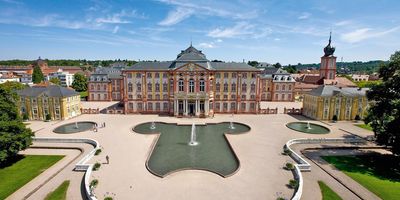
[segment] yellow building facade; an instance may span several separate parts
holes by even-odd
[[[50,115],[51,120],[63,120],[68,119],[81,114],[81,109],[80,94],[72,89],[59,86],[55,85],[50,85],[48,86],[35,86],[27,88],[17,91],[19,98],[18,106],[21,116],[26,116],[30,120],[46,120],[46,115]]]
[[[367,88],[343,88],[337,87],[333,85],[321,85],[321,86],[304,95],[303,106],[303,115],[318,120],[332,120],[336,114],[337,120],[354,120],[358,118],[362,120],[365,116],[366,110],[368,106],[368,102],[366,96]]]

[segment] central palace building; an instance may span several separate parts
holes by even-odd
[[[209,61],[203,53],[190,45],[187,49],[181,52],[174,61],[158,62],[139,62],[129,68],[124,69],[102,68],[91,75],[88,84],[88,101],[120,101],[124,113],[144,113],[163,114],[175,116],[193,116],[204,117],[211,116],[215,113],[258,113],[261,101],[294,101],[293,93],[295,81],[289,73],[282,69],[270,68],[263,69],[255,68],[245,63],[219,62]]]

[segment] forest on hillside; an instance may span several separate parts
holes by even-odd
[[[389,61],[376,60],[375,61],[361,62],[362,61],[346,62],[337,62],[337,66],[338,72],[349,73],[361,72],[369,74],[371,74],[378,71],[379,67],[383,64],[385,64]],[[296,65],[288,65],[283,67],[292,67],[294,66],[297,70],[310,69],[319,69],[320,67],[320,63],[307,64],[303,64],[299,63]]]
[[[53,60],[45,59],[49,66],[87,66],[87,65],[96,67],[99,66],[107,67],[116,62],[125,62],[130,66],[136,63],[136,61],[132,60],[122,60],[118,59],[114,60],[85,60],[87,59],[79,60],[61,59],[57,60]],[[24,66],[32,64],[37,60],[20,60],[16,59],[14,60],[0,60],[0,66],[4,65],[9,66]]]

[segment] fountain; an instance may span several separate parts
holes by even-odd
[[[76,129],[80,128],[78,126],[78,122],[75,122],[75,129]]]
[[[311,129],[310,122],[307,122],[307,129]]]
[[[190,146],[195,146],[199,143],[196,141],[196,130],[194,122],[192,125],[191,133],[190,142],[187,144]]]
[[[232,113],[232,117],[231,121],[230,122],[229,129],[235,129],[234,124],[232,118],[233,119],[233,115]]]
[[[89,121],[76,121],[78,122],[73,122],[59,126],[52,131],[56,133],[65,134],[81,132],[89,130],[93,130],[97,125],[96,123]]]
[[[151,124],[150,129],[152,130],[156,129],[156,126],[154,120]]]

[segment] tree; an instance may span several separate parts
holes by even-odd
[[[34,83],[36,84],[41,82],[44,81],[44,76],[39,66],[37,65],[36,65],[33,70],[32,77],[33,84]]]
[[[281,68],[283,66],[278,62],[272,66],[276,67],[274,68]]]
[[[367,116],[364,120],[366,124],[370,124],[375,134],[376,141],[379,145],[383,145],[389,148],[393,154],[400,155],[400,79],[400,51],[396,51],[391,57],[388,64],[383,65],[379,70],[379,75],[382,80],[381,84],[374,85],[367,93],[367,97],[371,105],[369,107]]]
[[[77,73],[75,74],[74,75],[74,80],[72,84],[72,89],[73,87],[76,91],[80,92],[87,91],[87,79],[83,74]]]
[[[15,100],[11,92],[7,90],[0,86],[0,163],[5,163],[10,159],[16,156],[18,152],[26,148],[30,145],[32,141],[31,137],[33,136],[31,129],[25,127],[25,126],[22,122],[21,118],[18,113],[17,107],[15,103]]]
[[[248,61],[248,63],[247,64],[254,67],[258,66],[259,62],[257,61]]]
[[[56,77],[53,77],[48,81],[56,85],[61,85],[61,83],[60,79]]]

